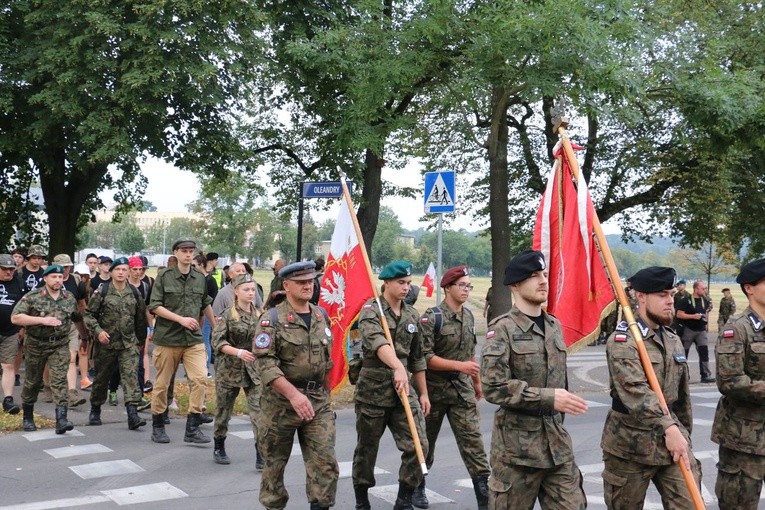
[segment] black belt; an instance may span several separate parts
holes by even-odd
[[[310,391],[324,389],[324,382],[321,380],[287,380],[297,389],[303,391]]]
[[[28,335],[35,340],[42,342],[54,342],[59,341],[65,338],[68,338],[69,334],[63,334],[65,335],[60,335],[56,336],[54,335],[46,337],[41,337],[33,335]]]
[[[374,358],[364,358],[362,362],[362,368],[386,368],[390,369],[390,367],[378,358],[376,357]],[[406,366],[407,357],[402,358],[398,359]]]
[[[513,413],[520,414],[528,416],[541,417],[547,416],[552,417],[556,416],[560,414],[558,411],[552,410],[545,410],[541,409],[535,410],[517,409],[515,408],[511,409],[505,408],[509,411]]]
[[[612,397],[612,404],[611,408],[615,411],[624,414],[630,414],[630,411],[618,397]],[[673,405],[669,403],[668,407],[670,414],[673,412]]]
[[[458,379],[460,375],[460,372],[452,371],[445,371],[433,370],[427,369],[427,375],[446,380],[451,381]]]

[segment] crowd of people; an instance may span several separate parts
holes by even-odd
[[[312,510],[327,509],[335,504],[339,471],[335,453],[335,415],[330,406],[326,377],[333,366],[330,318],[317,303],[322,262],[274,263],[274,277],[266,295],[247,264],[232,264],[225,272],[217,270],[217,254],[200,255],[195,241],[179,240],[172,247],[173,255],[154,280],[145,275],[146,260],[140,257],[87,257],[85,265],[75,267],[68,255],[55,255],[48,266],[41,246],[0,256],[0,352],[4,412],[22,415],[23,430],[36,430],[33,409],[42,388],[49,388],[56,407],[56,434],[74,429],[67,408],[85,403],[75,384],[79,365],[82,386],[91,388],[89,425],[101,426],[101,406],[117,401],[116,388],[122,386],[129,430],[147,425],[139,411],[152,408],[152,441],[163,444],[173,441],[165,429],[178,365],[183,363],[190,391],[184,442],[213,443],[213,462],[231,464],[224,444],[235,399],[243,389],[255,437],[254,454],[257,469],[262,470],[259,500],[268,509],[285,509],[289,497],[283,479],[296,433],[299,438],[306,471],[306,494]],[[423,468],[434,469],[438,436],[445,418],[449,420],[461,458],[472,480],[478,509],[532,509],[538,501],[543,509],[583,509],[588,504],[563,416],[587,413],[587,401],[567,390],[566,349],[559,321],[543,309],[549,292],[545,259],[539,251],[516,254],[505,270],[504,284],[514,300],[509,312],[490,319],[480,361],[476,357],[475,319],[466,304],[472,288],[468,266],[452,267],[441,276],[444,301],[420,314],[407,297],[412,294],[412,264],[397,260],[381,270],[382,296],[364,303],[357,323],[362,347],[355,396],[357,443],[353,458],[352,476],[356,510],[371,509],[368,490],[375,486],[374,466],[384,431],[388,429],[402,454],[395,510],[429,507]],[[737,280],[749,303],[739,316],[728,288],[720,305],[719,340],[715,347],[717,375],[711,375],[707,319],[711,304],[702,281],[688,294],[671,267],[648,267],[629,279],[635,317],[642,339],[636,339],[625,321],[609,337],[606,350],[612,404],[602,433],[604,499],[609,509],[641,508],[651,481],[659,491],[665,508],[695,508],[680,467],[690,471],[699,485],[702,468],[691,449],[692,412],[687,349],[697,344],[702,382],[716,382],[721,393],[711,437],[720,447],[716,492],[721,509],[756,509],[765,474],[765,407],[762,402],[765,373],[765,258],[743,266]],[[477,402],[483,398],[497,405],[489,454],[485,451]],[[668,415],[647,382],[636,342],[643,341],[665,399]],[[204,406],[210,363],[215,365],[216,410],[212,418]],[[25,368],[20,408],[13,397],[22,350]],[[150,342],[155,379],[152,385],[147,367]],[[214,421],[212,441],[199,426]]]

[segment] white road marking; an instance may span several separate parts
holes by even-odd
[[[339,462],[339,479],[350,478],[352,475],[352,461],[347,462]],[[389,474],[389,472],[376,466],[374,468],[374,474],[376,475]]]
[[[33,432],[24,433],[22,436],[31,442],[53,439],[64,439],[74,437],[80,437],[85,435],[77,430],[73,430],[63,434],[56,434],[54,429],[46,429]]]
[[[121,460],[100,462],[68,467],[72,471],[83,479],[89,479],[128,474],[146,471],[129,459],[123,459]]]
[[[48,454],[57,459],[81,455],[114,452],[109,448],[100,444],[91,444],[87,445],[74,445],[65,447],[43,450]]]
[[[100,491],[106,496],[120,506],[182,498],[188,497],[188,494],[166,482],[117,489]]]
[[[3,506],[0,506],[0,510],[44,510],[82,506],[92,504],[108,502],[110,501],[108,497],[101,495],[93,495],[80,497],[52,500]]]
[[[385,501],[391,504],[395,504],[398,492],[398,485],[377,486],[369,489],[369,494]],[[431,505],[443,503],[454,503],[454,501],[426,488],[426,494]]]

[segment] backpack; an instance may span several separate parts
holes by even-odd
[[[100,317],[104,304],[106,296],[107,296],[111,281],[109,280],[99,285],[98,290],[101,297],[101,301],[96,314]],[[131,290],[136,301],[143,301],[143,299],[140,295],[138,290],[132,285],[128,283],[126,284]]]

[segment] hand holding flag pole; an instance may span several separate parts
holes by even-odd
[[[670,414],[667,404],[646,349],[640,329],[637,324],[624,289],[619,284],[620,280],[617,268],[604,234],[598,216],[593,214],[593,227],[604,262],[616,293],[624,315],[636,344],[649,386],[656,395],[664,414],[669,416]],[[561,111],[552,110],[554,131],[559,134],[564,151],[564,156],[568,162],[575,179],[578,179],[579,169],[577,160],[567,134],[568,120]],[[696,510],[706,509],[696,481],[692,473],[686,466],[682,459],[678,459],[678,463]]]
[[[347,186],[345,174],[339,169],[343,193],[353,224],[359,243],[370,282],[374,281],[374,277],[366,248],[354,210],[349,191]],[[412,412],[409,403],[407,390],[401,389],[399,392],[399,397],[402,403],[407,419],[415,449],[415,452],[423,474],[427,475],[428,471]],[[383,331],[390,347],[395,351],[395,347],[390,332],[384,312],[381,305],[379,291],[376,285],[372,285],[373,293],[379,312]]]

